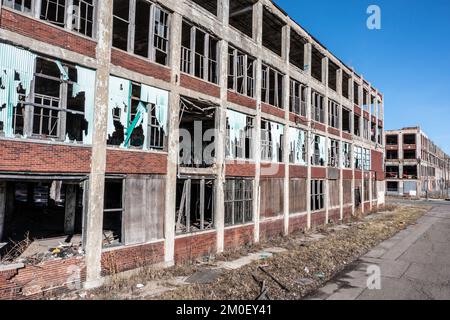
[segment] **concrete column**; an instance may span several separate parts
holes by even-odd
[[[307,75],[311,76],[312,70],[312,44],[310,43],[306,43],[304,46],[305,50],[304,51],[304,55],[305,71]]]
[[[262,61],[259,57],[256,61],[255,92],[255,96],[257,103],[257,113],[255,119],[253,137],[255,137],[254,140],[253,152],[255,164],[255,177],[254,184],[253,197],[254,233],[254,242],[258,244],[260,237],[260,186],[261,164],[261,98],[262,78],[261,71],[262,65]]]
[[[311,125],[311,96],[312,90],[310,86],[308,86],[307,91],[306,108],[307,118],[309,125],[308,131],[306,133],[306,149],[307,171],[307,184],[306,189],[307,193],[306,197],[307,211],[307,229],[311,229],[311,188],[312,166],[311,159],[312,151],[312,147],[313,137]]]
[[[218,19],[223,22],[222,23],[224,28],[228,27],[229,21],[229,1],[231,0],[218,0]]]
[[[76,186],[72,184],[66,186],[65,205],[65,214],[64,233],[67,235],[73,235],[75,230],[75,226],[76,204]]]
[[[178,87],[180,80],[180,69],[181,49],[180,45],[182,32],[182,16],[175,12],[171,17],[171,22],[170,27],[171,31],[170,52],[170,65],[172,68],[171,82],[173,85],[173,89],[170,94],[169,101],[168,128],[167,140],[168,160],[165,193],[165,216],[164,220],[165,256],[164,260],[167,266],[174,265],[175,243],[175,227],[176,205],[177,167],[178,169],[179,143],[179,121],[180,95],[178,91]]]
[[[6,213],[6,183],[4,182],[0,182],[0,242],[1,242],[3,238],[5,221]]]
[[[336,86],[336,90],[340,97],[342,97],[343,78],[343,70],[338,68],[336,77],[337,81]]]
[[[263,19],[263,4],[259,1],[254,4],[253,9],[253,38],[258,46],[262,48],[262,39]],[[260,71],[259,69],[257,73]]]
[[[285,166],[284,191],[284,207],[283,205],[284,213],[284,234],[287,235],[289,234],[289,226],[290,210],[289,206],[290,188],[289,168],[290,164],[289,157],[289,113],[290,91],[290,76],[289,72],[290,66],[289,58],[290,54],[290,26],[286,25],[283,29],[283,56],[285,61],[286,71],[287,71],[284,80],[283,104],[285,109],[285,123],[283,147],[283,158]]]
[[[113,0],[104,0],[98,2],[97,13],[98,29],[97,40],[96,57],[98,65],[96,76],[94,121],[91,169],[89,184],[89,194],[88,211],[86,219],[86,241],[85,245],[86,259],[86,282],[85,286],[87,289],[94,288],[101,285],[101,270],[102,236],[104,199],[106,160],[106,149],[107,135],[109,76],[110,70],[112,35],[112,18]]]
[[[220,66],[220,76],[219,85],[221,89],[220,93],[222,102],[220,108],[218,108],[218,126],[216,134],[216,151],[217,171],[216,192],[215,196],[216,200],[215,205],[215,219],[217,234],[217,252],[220,253],[224,251],[224,232],[225,224],[224,220],[225,218],[224,213],[225,209],[224,200],[224,189],[226,177],[225,176],[225,155],[226,133],[227,135],[226,124],[227,96],[227,85],[228,71],[227,67],[228,55],[228,43],[223,40],[220,43],[220,48],[219,61],[221,61]]]
[[[324,57],[322,60],[322,82],[328,89],[329,68],[328,67],[329,62],[329,58],[328,57]]]

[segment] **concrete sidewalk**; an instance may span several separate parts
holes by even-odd
[[[382,300],[407,300],[450,299],[450,206],[444,205],[437,205],[414,225],[402,231],[392,238],[380,244],[333,280],[329,282],[321,289],[307,299],[354,300]],[[368,268],[373,265],[379,266],[381,273],[381,289],[368,289]]]

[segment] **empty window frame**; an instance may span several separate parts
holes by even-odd
[[[323,61],[324,56],[323,55],[320,51],[313,46],[312,49],[312,59],[311,74],[313,78],[320,82],[323,80],[322,75],[323,71],[322,67]]]
[[[245,95],[250,97],[254,97],[255,79],[255,59],[252,57],[232,47],[229,47],[228,64],[228,89],[232,90],[240,94]]]
[[[253,146],[254,124],[254,118],[250,116],[229,109],[227,112],[227,130],[226,153],[226,157],[233,159],[253,159]]]
[[[63,27],[66,25],[66,14],[68,2],[67,0],[41,0],[41,10],[40,19],[45,20],[49,22],[58,26]]]
[[[398,145],[398,135],[386,135],[386,145]]]
[[[272,105],[279,108],[284,108],[283,101],[284,83],[283,78],[285,76],[278,71],[268,66],[263,64],[262,67],[262,90],[261,94],[262,102]]]
[[[370,112],[372,116],[377,116],[376,103],[375,104],[376,100],[376,97],[374,96],[370,96]]]
[[[411,159],[416,159],[416,150],[404,150],[403,153],[403,158],[406,159],[413,160]]]
[[[354,135],[361,137],[359,136],[361,136],[360,121],[361,117],[359,115],[355,114],[354,115]]]
[[[409,166],[404,165],[403,168],[403,179],[417,179],[418,177],[418,169],[417,165],[407,165]]]
[[[331,167],[338,168],[339,166],[339,154],[340,150],[339,141],[333,139],[329,139],[330,143],[328,150],[328,166]]]
[[[315,91],[312,91],[311,96],[311,113],[312,120],[322,123],[325,123],[325,108],[324,103],[325,97]]]
[[[218,5],[217,1],[219,0],[193,0],[191,1],[197,4],[211,13],[217,16],[218,10]]]
[[[253,221],[253,180],[247,179],[234,179],[227,179],[225,183],[225,188],[224,192],[225,200],[225,226],[230,226],[254,222]]]
[[[371,153],[370,149],[363,149],[363,167],[364,171],[370,171],[371,169]]]
[[[19,11],[26,13],[32,13],[33,9],[33,0],[3,0],[3,6]]]
[[[251,38],[253,37],[253,7],[257,0],[229,0],[229,23],[230,25]]]
[[[214,180],[211,179],[190,177],[177,180],[177,192],[176,196],[177,200],[176,215],[176,224],[175,229],[177,234],[184,234],[214,229],[214,210],[215,206],[214,201],[214,195],[215,185]]]
[[[367,140],[369,140],[369,120],[365,118],[363,120],[363,138]]]
[[[383,144],[383,128],[381,127],[379,127],[377,128],[378,132],[377,139],[377,143],[381,145]]]
[[[325,166],[326,164],[326,138],[322,136],[318,135],[314,135],[313,138],[313,142],[312,149],[313,151],[311,157],[311,164],[314,166]]]
[[[169,20],[170,16],[168,12],[157,5],[145,0],[115,0],[113,12],[113,47],[147,58],[157,63],[164,65],[168,65],[169,37]]]
[[[403,137],[403,144],[406,145],[415,145],[416,143],[416,135],[414,134],[404,134]]]
[[[282,55],[283,37],[282,38],[283,33],[282,31],[285,24],[274,14],[270,13],[268,9],[264,7],[263,10],[263,19],[262,42],[263,46],[268,49],[280,56]]]
[[[372,122],[371,123],[371,140],[372,142],[376,142],[377,140],[376,141],[377,131],[377,127],[376,123]]]
[[[325,181],[323,180],[313,180],[312,179],[310,189],[311,187],[311,211],[315,212],[316,211],[323,210],[325,207]]]
[[[353,84],[353,99],[355,104],[359,106],[360,104],[360,94],[359,96],[360,85],[358,85],[358,83],[354,81]]]
[[[364,191],[363,198],[364,198],[364,202],[366,202],[370,201],[370,180],[366,179],[363,180]]]
[[[387,178],[399,178],[399,166],[386,166],[386,174]]]
[[[394,181],[389,181],[387,182],[386,183],[387,187],[387,191],[390,192],[398,192],[399,190],[399,183]]]
[[[105,181],[103,227],[103,247],[109,247],[122,244],[123,234],[123,226],[122,219],[124,211],[123,203],[124,187],[123,179],[107,179]]]
[[[349,99],[350,95],[350,88],[349,83],[350,85],[351,77],[345,72],[343,72],[342,77],[342,96],[348,99]]]
[[[306,160],[306,146],[305,131],[297,128],[289,127],[289,159],[290,163],[301,165],[306,165],[307,161]]]
[[[305,61],[305,46],[307,42],[303,37],[298,34],[298,33],[291,29],[290,36],[290,63],[295,66],[302,70],[306,70]]]
[[[351,160],[352,162],[351,144],[346,142],[342,142],[342,164],[343,168],[350,169],[352,165]]]
[[[363,110],[364,110],[368,112],[369,112],[370,108],[369,107],[369,101],[368,90],[365,88],[363,88]]]
[[[363,160],[364,156],[363,152],[364,154],[363,148],[359,147],[355,147],[354,150],[354,151],[355,169],[360,170],[362,170],[364,165],[364,161]]]
[[[290,82],[290,112],[306,117],[307,89],[306,85],[303,84],[295,80],[291,79]]]
[[[340,115],[339,116],[340,110],[340,105],[336,102],[332,100],[329,100],[328,103],[328,125],[334,128],[339,129],[340,123],[339,119]]]
[[[398,151],[396,150],[387,150],[386,153],[386,158],[389,160],[398,160]]]
[[[342,131],[349,133],[351,133],[351,111],[345,108],[342,108]]]
[[[212,36],[183,20],[182,36],[181,72],[183,72],[212,83],[218,84],[218,40]]]
[[[337,92],[337,73],[339,69],[339,68],[335,63],[330,60],[328,64],[328,87],[334,91]]]
[[[278,162],[283,162],[283,147],[284,129],[284,125],[264,120],[261,120],[261,161]]]

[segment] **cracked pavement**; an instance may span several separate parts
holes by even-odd
[[[409,227],[391,238],[383,242],[346,269],[323,287],[311,295],[306,299],[317,300],[446,300],[450,298],[450,203],[441,202],[433,203],[434,207],[428,213],[418,220],[417,224]],[[381,275],[381,289],[368,289],[368,268],[373,265],[380,267]]]

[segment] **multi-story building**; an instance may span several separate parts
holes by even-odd
[[[398,196],[427,197],[448,197],[449,182],[450,176],[450,157],[430,140],[420,127],[410,127],[397,130],[386,131],[386,189],[387,195]]]
[[[0,297],[38,292],[67,285],[67,267],[77,274],[69,279],[85,282],[87,287],[98,285],[102,276],[154,263],[169,265],[198,258],[333,221],[338,222],[358,211],[365,212],[384,204],[383,95],[367,80],[346,65],[269,0],[168,0],[158,1],[136,0],[37,0],[21,1],[3,0],[0,15],[0,236],[5,250],[13,243],[29,238],[32,243],[15,261],[0,268]],[[37,252],[46,255],[38,268],[29,263]],[[67,254],[67,245],[81,248]]]

